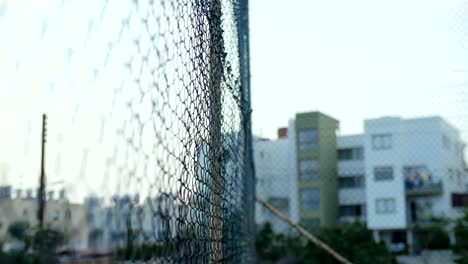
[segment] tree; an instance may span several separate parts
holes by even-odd
[[[30,226],[29,222],[22,221],[16,222],[15,222],[11,224],[8,228],[8,233],[14,238],[20,241],[23,241],[28,238],[27,237]]]
[[[292,250],[286,246],[285,241],[285,236],[281,234],[275,234],[275,233],[270,222],[265,223],[257,234],[256,240],[256,244],[257,256],[260,263],[274,263],[287,254],[286,250]]]
[[[44,229],[34,229],[30,227],[29,223],[25,222],[14,222],[8,228],[8,233],[14,238],[22,242],[23,246],[21,249],[12,251],[7,253],[0,252],[0,263],[36,264],[50,264],[59,263],[59,261],[55,254],[58,247],[65,242],[64,235],[62,232],[48,228]]]
[[[340,254],[352,262],[364,264],[371,263],[379,264],[396,263],[395,259],[383,243],[378,243],[374,242],[371,232],[361,223],[358,222],[345,225],[341,228],[323,228],[318,231],[316,235],[320,239]],[[323,263],[325,264],[338,263],[332,256],[311,242],[307,242],[302,238],[296,235],[288,236],[274,233],[270,223],[266,223],[260,230],[257,235],[256,245],[258,258],[260,263],[277,263],[281,262],[296,263]]]
[[[429,231],[425,237],[423,239],[423,247],[431,250],[446,249],[450,248],[450,240],[449,236],[445,230],[443,225],[435,225],[429,229]]]
[[[455,262],[459,264],[468,264],[468,210],[464,210],[464,216],[457,220],[455,226],[454,231],[456,242],[454,246],[452,248],[453,252],[458,256]]]

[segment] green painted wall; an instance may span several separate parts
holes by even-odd
[[[304,222],[310,219],[320,219],[320,227],[333,226],[336,224],[338,209],[338,194],[337,173],[336,130],[338,127],[338,121],[330,117],[319,112],[308,112],[306,113],[300,113],[296,114],[295,122],[297,162],[297,169],[296,173],[298,180],[299,209],[300,221]],[[315,210],[309,209],[304,209],[301,202],[300,191],[307,188],[320,188],[320,204],[319,209]],[[301,180],[299,172],[299,162],[304,159],[317,159],[319,166],[319,178],[310,180]],[[318,147],[305,150],[300,150],[299,145],[299,130],[308,128],[313,128],[318,130]]]

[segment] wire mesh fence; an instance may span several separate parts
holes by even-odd
[[[466,259],[466,251],[459,249],[465,246],[465,235],[468,228],[464,211],[467,207],[468,179],[465,155],[464,133],[445,118],[438,116],[409,118],[385,117],[365,120],[361,134],[345,135],[338,132],[339,120],[320,112],[297,113],[289,122],[288,126],[278,129],[277,137],[273,139],[254,137],[254,156],[257,181],[257,196],[266,201],[292,220],[307,229],[344,257],[354,263],[442,263],[453,263],[458,259]],[[299,236],[291,226],[282,221],[263,206],[256,206],[256,220],[259,225],[257,247],[260,259],[294,263],[340,263]]]
[[[26,261],[78,263],[87,259],[142,261],[154,263],[202,263],[211,262],[246,263],[254,260],[254,179],[251,153],[247,0],[99,1],[45,1],[8,1],[0,3],[0,32],[2,39],[0,46],[0,110],[2,121],[0,160],[0,240],[3,250],[0,257],[2,263]]]

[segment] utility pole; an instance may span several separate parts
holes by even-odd
[[[45,194],[46,196],[45,171],[45,154],[46,132],[47,118],[46,114],[42,114],[42,119],[41,152],[41,170],[39,183],[38,198],[38,216],[37,214],[39,224],[39,228],[42,229],[44,225],[44,218],[46,203],[46,199]]]

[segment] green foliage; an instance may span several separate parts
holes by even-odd
[[[422,237],[422,247],[428,249],[433,250],[446,249],[450,248],[450,240],[449,236],[445,230],[444,229],[443,225],[436,225],[432,227],[431,227],[429,231],[426,235]]]
[[[23,243],[23,247],[18,250],[14,250],[7,252],[0,251],[0,263],[11,264],[9,263],[24,264],[50,264],[59,263],[59,261],[55,254],[56,250],[61,244],[65,242],[64,235],[63,233],[52,229],[40,229],[36,230],[31,228],[28,222],[15,222],[9,226],[8,231],[11,236]]]
[[[303,246],[303,244],[299,237],[286,236],[282,234],[277,234],[274,232],[271,224],[267,222],[263,226],[257,234],[256,241],[257,258],[258,258],[260,263],[273,263],[286,256],[289,254],[293,254],[299,251]]]
[[[55,251],[59,246],[65,242],[65,238],[63,233],[56,230],[50,229],[41,229],[36,231],[34,236],[33,239],[33,249],[38,251],[47,252],[55,252]]]
[[[379,264],[396,263],[395,259],[387,249],[383,243],[375,243],[373,239],[372,234],[363,224],[356,222],[357,223],[348,224],[339,229],[335,228],[322,229],[317,233],[318,238],[349,260],[354,263],[367,264]],[[309,242],[306,243],[303,239],[297,236],[286,236],[274,233],[270,223],[266,223],[258,232],[256,241],[257,257],[260,263],[275,263],[286,259],[291,263],[323,263],[325,264],[338,263],[334,258],[322,249]]]
[[[458,257],[455,261],[456,263],[461,264],[468,264],[468,210],[464,210],[464,216],[456,221],[456,225],[455,226],[454,231],[456,242],[456,244],[452,247],[453,251]]]
[[[21,221],[13,223],[8,227],[8,233],[14,238],[18,240],[23,241],[26,239],[27,239],[28,232],[30,228],[30,226],[29,222]]]

